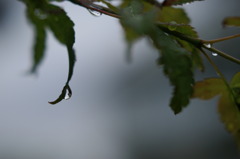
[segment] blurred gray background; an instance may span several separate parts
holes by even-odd
[[[36,75],[26,75],[32,63],[31,56],[33,37],[33,28],[28,22],[24,13],[25,7],[21,2],[13,0],[0,0],[0,101],[0,159],[161,159],[235,159],[240,158],[234,139],[225,129],[219,118],[216,105],[217,98],[208,101],[192,100],[190,105],[178,115],[174,115],[168,105],[171,96],[172,88],[162,72],[155,62],[158,57],[157,51],[149,46],[148,42],[143,39],[136,44],[133,49],[133,61],[127,64],[125,56],[126,47],[122,29],[116,19],[103,15],[99,17],[94,17],[85,9],[66,2],[58,4],[64,8],[75,23],[77,61],[73,78],[70,84],[74,93],[71,99],[52,106],[47,102],[53,100],[59,95],[66,80],[68,71],[68,59],[65,48],[56,41],[51,33],[48,34],[46,56]],[[196,29],[202,39],[213,39],[238,33],[240,30],[232,28],[223,29],[221,25],[222,19],[227,16],[240,15],[240,0],[207,0],[203,2],[198,2],[184,6],[192,20],[192,24]],[[216,47],[240,59],[239,39],[219,43]],[[215,56],[214,59],[229,80],[233,74],[239,71],[239,66]],[[196,72],[196,79],[216,76],[211,66],[206,61],[206,70],[204,74]]]

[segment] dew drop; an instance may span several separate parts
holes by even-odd
[[[66,100],[70,99],[72,94],[67,90],[66,91],[64,98]]]
[[[102,14],[103,13],[90,9],[87,10],[93,15],[97,17],[101,16]]]
[[[214,52],[212,52],[212,56],[218,56],[218,54]]]
[[[213,46],[210,44],[204,44],[207,48],[211,48]]]
[[[177,25],[176,27],[177,23],[174,21],[170,22],[170,23],[168,27],[169,30],[173,31],[177,29]]]

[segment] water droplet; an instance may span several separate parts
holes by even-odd
[[[218,56],[218,54],[214,52],[212,52],[212,56]]]
[[[46,14],[42,11],[40,9],[36,9],[34,12],[34,13],[38,18],[43,20],[47,18],[47,14]]]
[[[93,15],[97,17],[101,16],[102,14],[103,13],[90,9],[87,10]]]
[[[204,44],[207,48],[211,48],[213,46],[210,44]]]
[[[66,100],[70,99],[72,94],[67,90],[66,91],[64,98]]]
[[[170,23],[168,27],[168,29],[172,31],[176,30],[177,26],[176,27],[177,23],[174,21],[170,22]]]

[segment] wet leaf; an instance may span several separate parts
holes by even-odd
[[[188,43],[187,44],[191,49],[189,50],[191,54],[191,58],[193,63],[193,68],[196,68],[203,72],[205,69],[201,55],[201,51],[199,49]],[[182,46],[185,48],[188,46]]]
[[[226,129],[233,135],[236,140],[237,143],[240,149],[240,114],[239,110],[236,105],[233,98],[230,94],[226,92],[220,98],[218,104],[218,109],[220,116],[221,119],[224,124]]]
[[[169,77],[171,83],[174,87],[173,97],[172,97],[170,105],[175,114],[179,113],[185,107],[186,107],[189,102],[189,99],[192,94],[193,91],[192,86],[194,83],[192,68],[192,63],[191,59],[188,54],[188,52],[180,47],[175,41],[175,40],[168,36],[163,32],[159,29],[156,35],[156,32],[154,35],[150,35],[155,45],[160,51],[161,54],[158,63],[159,65],[163,65],[163,69],[165,74]]]
[[[71,88],[70,88],[68,84],[66,84],[63,88],[62,92],[59,96],[55,101],[49,102],[49,104],[56,104],[60,102],[64,99],[68,99],[71,98],[72,94]]]
[[[128,38],[128,42],[134,41],[142,37],[146,37],[151,38],[153,42],[155,47],[159,50],[160,56],[158,63],[159,65],[163,66],[164,73],[169,77],[171,83],[174,87],[173,96],[170,105],[175,114],[181,112],[182,108],[186,106],[189,102],[189,98],[191,97],[192,93],[192,86],[194,82],[193,77],[193,66],[191,58],[188,51],[182,48],[176,41],[173,37],[166,35],[160,28],[156,27],[156,19],[169,22],[175,20],[183,24],[191,22],[182,9],[177,9],[169,7],[163,9],[162,14],[157,18],[158,15],[156,11],[145,11],[143,7],[139,7],[142,5],[137,3],[141,3],[139,0],[134,2],[134,7],[130,6],[133,4],[129,3],[129,6],[125,6],[125,11],[124,9],[122,13],[123,17],[120,22],[125,30],[126,37],[132,37]],[[193,36],[196,36],[195,31]],[[178,30],[181,30],[180,26]],[[136,7],[136,10],[133,8]]]
[[[158,21],[162,22],[166,22],[171,23],[169,22],[174,22],[178,24],[189,24],[190,22],[190,20],[187,14],[184,10],[185,9],[179,8],[167,7],[163,7],[158,13]]]
[[[37,68],[42,61],[44,57],[45,46],[46,36],[46,28],[43,18],[45,18],[45,16],[43,12],[41,10],[42,6],[46,3],[40,1],[36,2],[33,2],[29,0],[22,0],[26,5],[27,6],[26,10],[26,14],[28,19],[31,24],[32,22],[35,31],[34,34],[35,34],[33,50],[33,64],[31,68],[31,72],[33,73],[36,72]]]
[[[74,27],[74,23],[71,20],[67,15],[65,11],[58,7],[51,5],[49,5],[48,8],[49,15],[47,19],[46,18],[46,22],[51,30],[54,34],[58,41],[65,45],[66,45],[68,53],[69,65],[69,69],[68,76],[66,84],[69,87],[66,87],[70,89],[69,85],[68,85],[72,77],[73,73],[74,65],[76,60],[75,53],[74,48],[73,50],[73,45],[75,41],[75,33],[73,27]],[[60,95],[58,99],[56,101],[60,102],[59,101],[59,99],[63,99],[62,97],[64,96]],[[55,104],[58,102],[48,102],[51,104]],[[66,86],[63,88],[64,89]]]
[[[133,44],[138,40],[146,35],[146,33],[151,32],[153,27],[154,27],[154,23],[156,15],[154,11],[145,11],[144,8],[144,3],[141,3],[143,2],[136,0],[132,0],[134,1],[123,2],[122,7],[124,6],[124,8],[122,8],[121,13],[122,19],[121,17],[120,22],[124,30],[125,36],[126,41],[128,46],[127,51],[127,60],[130,61],[131,59],[131,49]]]
[[[28,16],[29,21],[32,23],[35,28],[35,32],[34,57],[34,63],[32,69],[33,73],[37,68],[40,63],[44,57],[45,48],[46,34],[46,30],[49,29],[52,31],[57,40],[62,44],[66,46],[68,54],[69,64],[69,68],[68,77],[65,85],[61,94],[58,99],[53,102],[48,102],[51,104],[55,104],[59,102],[64,98],[62,94],[67,90],[71,91],[70,86],[69,88],[69,83],[73,74],[74,65],[75,61],[75,53],[73,47],[73,45],[75,41],[75,33],[73,28],[74,24],[63,9],[55,5],[50,4],[47,0],[21,0],[22,2],[26,4],[26,12]]]
[[[224,27],[228,26],[235,27],[240,27],[240,17],[228,17],[223,20],[223,25]]]
[[[218,95],[220,96],[218,103],[218,109],[220,116],[220,117],[226,128],[236,139],[239,146],[240,146],[240,114],[239,107],[238,103],[240,98],[240,72],[235,74],[230,83],[228,87],[227,86],[222,79],[218,78],[214,78],[206,79],[195,84],[194,89],[193,97],[195,98],[206,99],[204,100],[210,99]]]
[[[197,68],[201,71],[205,70],[204,69],[204,67],[201,55],[201,50],[197,47],[191,43],[187,41],[181,39],[173,35],[175,34],[186,36],[192,38],[198,38],[198,34],[197,33],[193,27],[187,24],[178,24],[171,22],[169,23],[157,23],[158,28],[159,27],[166,32],[173,36],[172,37],[178,42],[181,47],[188,51],[192,60],[193,64],[193,69]]]
[[[163,6],[166,6],[179,5],[191,3],[195,1],[204,1],[202,0],[166,0],[163,2]]]
[[[198,34],[197,33],[193,27],[187,24],[179,24],[174,21],[167,23],[156,23],[156,25],[162,29],[164,29],[164,31],[168,30],[170,31],[174,31],[189,37],[196,38],[198,38]]]
[[[223,80],[219,78],[210,78],[202,81],[196,82],[194,88],[194,92],[192,97],[197,98],[203,99],[205,100],[210,99],[218,95],[221,95],[222,93],[227,91],[227,89]]]

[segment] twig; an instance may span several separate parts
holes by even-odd
[[[213,47],[209,47],[205,45],[207,44],[203,44],[203,46],[201,46],[208,50],[212,52],[217,53],[219,56],[224,57],[224,58],[229,60],[235,63],[240,64],[240,60],[235,58],[236,57],[233,57],[225,53],[224,52],[217,49]]]
[[[237,35],[233,35],[221,38],[210,40],[202,40],[202,42],[207,44],[211,44],[223,41],[235,38],[240,37],[240,34],[235,34]]]
[[[211,47],[207,47],[206,44],[210,44],[222,41],[227,40],[234,38],[240,37],[240,34],[238,34],[230,36],[212,40],[204,40],[196,38],[193,38],[183,34],[176,31],[172,31],[167,28],[168,27],[163,26],[161,22],[157,22],[156,25],[161,29],[167,33],[188,42],[192,44],[199,49],[204,48],[212,52],[214,52],[218,54],[218,55],[235,63],[240,64],[240,60],[233,57],[215,48]],[[99,12],[106,15],[120,19],[121,17],[122,16],[115,12],[110,9],[93,3],[88,0],[68,0],[73,3],[81,6],[85,8]],[[154,5],[155,4],[156,4],[160,7],[161,6],[160,2],[159,4],[154,0],[145,0],[145,1]]]
[[[73,3],[81,6],[88,9],[99,12],[100,13],[105,14],[112,17],[119,18],[120,18],[120,15],[111,10],[107,8],[93,3],[88,1],[89,0],[68,0]]]

